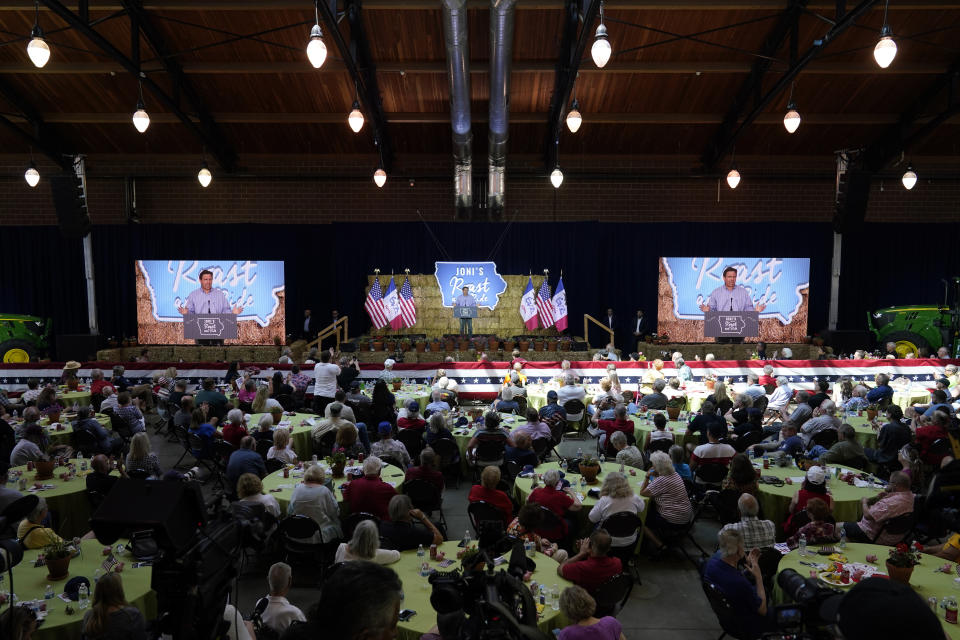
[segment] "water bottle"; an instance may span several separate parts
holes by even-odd
[[[465,548],[469,547],[470,544],[472,540],[472,538],[469,530],[466,530],[464,535],[463,538],[463,547]]]
[[[88,588],[86,584],[81,584],[78,591],[78,601],[79,609],[85,609],[89,607],[89,592]]]
[[[604,464],[606,460],[605,458],[605,454],[603,453],[601,453],[599,459],[599,460],[602,466]]]
[[[841,529],[841,532],[838,546],[841,549],[845,549],[847,545],[847,535],[845,529]]]
[[[582,476],[581,475],[580,482],[580,486],[581,492],[585,491],[586,485],[586,479]]]
[[[78,411],[79,407],[78,403],[76,402],[75,402],[72,407],[72,411],[75,413]]]
[[[577,453],[577,457],[580,459],[584,458],[583,457],[583,453],[582,450],[583,449],[578,447]]]
[[[551,589],[550,596],[551,594],[551,606],[552,610],[557,611],[560,607],[560,593],[558,585],[554,584]]]
[[[425,556],[425,551],[422,543],[418,545],[417,553],[417,557],[421,559]]]
[[[82,471],[86,471],[86,463],[82,451],[79,451],[77,455],[77,464],[78,468]]]
[[[54,598],[54,591],[52,586],[48,584],[45,589],[44,594],[44,598],[45,600],[49,600]]]
[[[625,467],[623,463],[621,461],[619,468],[619,473],[624,474],[625,472]]]
[[[807,556],[806,546],[807,548],[807,541],[805,535],[801,534],[798,541],[798,548],[800,556]]]

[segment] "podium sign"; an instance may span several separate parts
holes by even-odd
[[[759,337],[759,313],[755,311],[722,311],[712,310],[704,313],[704,336],[717,338],[736,337]]]
[[[183,319],[184,339],[209,340],[235,339],[238,337],[237,316],[231,313],[225,314],[186,314]]]
[[[473,306],[455,306],[453,309],[453,315],[455,319],[474,318],[478,317],[477,307]]]

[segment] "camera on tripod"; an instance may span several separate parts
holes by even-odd
[[[772,640],[790,638],[827,639],[832,640],[841,636],[835,628],[835,610],[844,594],[834,589],[823,586],[812,578],[805,578],[793,569],[784,569],[777,577],[777,583],[786,595],[793,600],[794,604],[780,605],[775,608],[777,631],[763,636]]]

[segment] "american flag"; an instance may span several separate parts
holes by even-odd
[[[542,328],[548,328],[554,324],[554,320],[555,310],[551,298],[547,279],[545,278],[542,283],[536,299],[536,303]]]
[[[409,282],[409,277],[407,277],[402,286],[400,292],[400,304],[402,324],[403,328],[409,328],[415,325],[417,320],[416,313],[416,307],[411,286]]]
[[[379,278],[376,276],[374,282],[369,292],[365,301],[365,309],[370,317],[375,329],[381,329],[389,323],[383,303],[383,293],[379,282]]]

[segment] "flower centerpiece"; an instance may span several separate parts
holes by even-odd
[[[909,584],[911,576],[916,565],[920,564],[923,547],[919,543],[915,542],[911,545],[902,542],[890,549],[886,564],[887,572],[891,579],[905,584]]]
[[[669,420],[674,421],[679,419],[679,414],[686,406],[687,400],[685,396],[677,396],[667,400],[666,409]]]
[[[877,404],[873,403],[872,404],[868,404],[864,407],[867,417],[869,421],[873,421],[877,417],[879,408]]]
[[[338,479],[344,477],[344,471],[346,463],[346,454],[344,448],[335,446],[332,451],[331,455],[327,456],[325,460],[328,465],[331,469],[331,473],[332,477]]]
[[[400,391],[402,387],[402,379],[399,377],[394,377],[392,381],[392,387],[393,391]]]
[[[52,540],[44,547],[44,558],[48,571],[47,579],[51,581],[65,579],[69,574],[69,565],[73,550],[68,541],[59,538]]]
[[[596,456],[589,454],[584,454],[579,464],[579,469],[580,473],[586,480],[587,484],[593,485],[597,483],[597,476],[600,471],[600,463]]]
[[[704,383],[707,390],[713,391],[715,387],[716,380],[716,376],[712,374],[708,374],[703,377]]]

